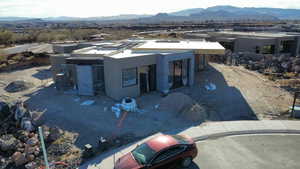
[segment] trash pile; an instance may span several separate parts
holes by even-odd
[[[116,103],[115,105],[111,107],[111,111],[115,113],[116,118],[119,118],[121,114],[121,111],[132,112],[139,112],[141,111],[137,108],[137,104],[135,99],[128,97],[123,98],[125,99],[122,99],[121,105],[120,103]]]
[[[4,88],[5,90],[6,91],[11,93],[23,91],[31,88],[35,85],[32,83],[20,80],[16,80],[18,81],[14,81],[10,83]]]
[[[38,125],[42,127],[44,138],[49,156],[49,162],[56,162],[61,161],[67,163],[68,167],[63,168],[76,168],[81,162],[81,152],[77,147],[73,146],[77,136],[71,133],[62,130],[56,127],[50,128],[41,124],[40,118],[34,118],[40,116],[35,116],[34,113],[29,111],[22,101],[17,101],[14,103],[10,103],[0,102],[0,168],[13,169],[36,169],[43,165],[43,159],[41,146],[37,130]],[[68,163],[72,163],[72,166]]]
[[[201,122],[205,121],[206,118],[207,120],[207,112],[206,108],[202,105],[193,100],[192,98],[182,93],[176,92],[170,94],[162,99],[159,105],[158,110],[164,112],[171,112],[175,114],[180,117],[182,117],[187,120],[195,122]]]

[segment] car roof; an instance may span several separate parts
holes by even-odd
[[[158,136],[153,138],[147,141],[146,144],[152,149],[157,152],[161,151],[161,150],[166,148],[169,147],[179,144],[178,141],[171,136],[169,135],[160,135]]]

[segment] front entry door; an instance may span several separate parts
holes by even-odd
[[[88,96],[94,95],[93,83],[92,68],[90,65],[76,65],[77,80],[78,94],[81,95],[90,95]]]

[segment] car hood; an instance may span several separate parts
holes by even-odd
[[[131,153],[128,153],[126,154],[117,160],[117,161],[115,165],[115,169],[136,169],[140,167],[140,166],[137,162],[133,157]]]

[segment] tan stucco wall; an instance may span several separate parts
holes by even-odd
[[[138,77],[137,75],[138,81],[137,85],[128,87],[122,87],[122,70],[128,68],[133,68],[137,67],[139,72],[139,67],[143,66],[148,65],[156,64],[156,55],[148,55],[150,56],[133,57],[120,59],[116,59],[109,57],[104,57],[104,71],[105,85],[105,89],[106,95],[114,99],[119,100],[127,96],[136,97],[140,95],[139,77],[139,73],[138,72]]]

